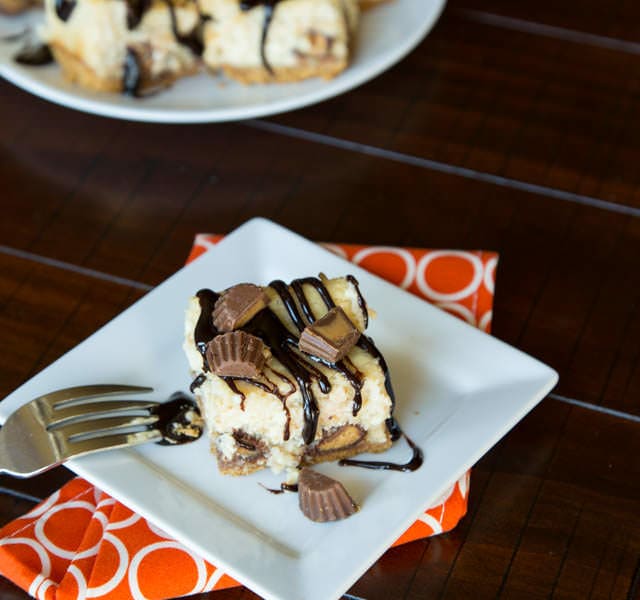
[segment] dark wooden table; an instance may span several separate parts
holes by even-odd
[[[358,90],[311,108],[272,118],[225,125],[169,126],[119,122],[78,113],[39,100],[1,81],[0,90],[0,398],[104,324],[182,265],[196,231],[227,232],[255,214],[271,218],[313,239],[416,246],[491,249],[501,252],[495,303],[494,334],[551,364],[561,375],[559,387],[478,463],[473,473],[469,514],[454,532],[388,551],[349,592],[366,600],[453,598],[608,598],[635,600],[640,594],[640,7],[632,1],[453,0],[432,34],[403,62]],[[32,506],[19,492],[43,498],[72,476],[62,468],[26,482],[0,477],[0,524],[8,521]],[[2,579],[0,598],[22,600],[27,595]],[[209,594],[218,600],[256,597],[243,589]]]

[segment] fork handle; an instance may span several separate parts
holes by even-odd
[[[36,435],[20,435],[5,425],[0,431],[0,473],[5,473],[15,477],[27,478],[41,473],[60,464],[62,460],[59,449],[49,444],[47,438],[40,438]]]

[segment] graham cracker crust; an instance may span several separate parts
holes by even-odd
[[[306,63],[298,66],[273,68],[273,73],[264,67],[238,67],[226,64],[221,67],[222,72],[228,77],[243,84],[257,84],[274,82],[283,83],[291,83],[314,77],[325,79],[331,79],[343,71],[348,66],[348,59],[325,61],[321,64]]]

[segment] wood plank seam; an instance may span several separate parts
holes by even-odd
[[[31,247],[39,241],[48,227],[58,219],[64,208],[82,187],[84,183],[99,165],[104,156],[107,149],[120,131],[121,125],[119,127],[115,127],[108,138],[89,160],[87,165],[75,180],[70,189],[60,198],[55,207],[46,224],[40,226],[29,244]]]
[[[174,221],[164,234],[157,244],[154,251],[141,267],[138,272],[137,276],[143,277],[153,262],[156,257],[165,246],[166,244],[170,243],[173,234],[181,220],[188,212],[189,209],[201,193],[207,184],[210,178],[210,172],[206,169],[201,176],[194,190],[189,194]]]
[[[563,555],[557,570],[553,585],[550,593],[551,597],[555,596],[557,588],[561,578],[567,559],[569,552],[574,541],[583,512],[585,502],[583,501],[577,514],[575,517],[570,535],[565,544]]]
[[[637,564],[627,596],[627,600],[638,600],[640,597],[640,558]]]
[[[497,14],[473,9],[454,9],[452,13],[467,20],[476,23],[549,38],[611,50],[623,52],[635,55],[640,55],[640,43],[569,29]]]
[[[530,521],[544,487],[545,482],[547,482],[550,469],[556,457],[560,447],[560,443],[563,438],[570,420],[571,413],[573,409],[569,409],[566,414],[562,425],[555,440],[551,454],[545,470],[540,479],[537,488],[526,515],[524,523],[522,524],[512,551],[508,565],[503,574],[500,586],[496,594],[496,598],[501,598],[508,580],[511,573],[514,561],[519,551]]]
[[[438,596],[438,600],[442,600],[445,594],[457,563],[463,548],[468,538],[470,531],[470,525],[474,522],[484,498],[485,491],[487,490],[495,473],[495,469],[492,468],[490,473],[478,490],[478,488],[474,486],[473,490],[474,498],[470,501],[469,512],[465,517],[465,522],[463,522],[461,541],[452,559],[447,573],[441,586],[440,592]]]
[[[0,486],[0,493],[14,497],[23,500],[30,502],[37,503],[41,502],[43,499],[20,491],[10,488],[4,486]]]
[[[114,275],[79,265],[14,248],[0,244],[0,253],[17,258],[34,262],[40,264],[58,269],[69,271],[77,274],[119,285],[146,291],[152,290],[153,286],[130,279]]]
[[[640,423],[640,416],[613,409],[606,407],[585,402],[554,393],[550,393],[548,397],[554,400],[558,401],[590,410],[619,418],[633,422],[637,422]]]
[[[640,218],[640,208],[624,205],[598,198],[519,180],[438,161],[348,140],[263,120],[250,120],[241,123],[241,125],[306,141],[318,143],[323,145],[392,161],[424,169],[452,175],[497,186],[543,196],[633,217]]]

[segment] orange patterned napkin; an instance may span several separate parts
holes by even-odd
[[[91,597],[100,600],[160,600],[239,585],[235,580],[170,538],[162,531],[84,480],[77,477],[31,511],[0,529],[0,572],[34,597],[44,600],[84,600]],[[387,247],[325,244],[326,248],[488,332],[491,325],[495,272],[498,258],[495,253]],[[393,545],[450,531],[466,513],[469,487],[469,472],[448,489]],[[220,240],[223,236],[199,234],[196,238],[189,261],[205,252]]]

